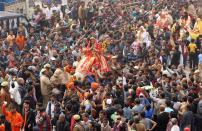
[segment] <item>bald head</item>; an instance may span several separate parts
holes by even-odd
[[[159,107],[161,112],[163,112],[165,110],[165,106],[164,105],[160,105],[160,107]]]
[[[23,85],[24,83],[24,79],[22,78],[18,78],[17,81],[18,83]]]
[[[59,119],[62,123],[65,119],[65,115],[63,113],[59,115]]]

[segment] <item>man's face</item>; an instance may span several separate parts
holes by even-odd
[[[91,43],[95,43],[95,40],[93,39],[91,39]]]
[[[172,80],[175,80],[176,78],[173,74],[172,76]]]
[[[80,107],[80,112],[81,114],[85,112],[85,110],[81,108]]]
[[[88,118],[85,116],[82,117],[83,121],[88,121]]]
[[[92,124],[90,122],[89,127],[89,129],[92,130],[94,129]]]
[[[165,77],[167,78],[165,80],[167,84],[169,82],[169,78]]]
[[[8,86],[5,86],[4,89],[7,90],[8,90]]]
[[[62,118],[60,115],[59,119],[62,123],[63,121],[64,123],[65,117],[62,116]]]
[[[74,97],[75,98],[71,98],[72,103],[73,102],[76,102],[76,98]]]
[[[100,119],[103,119],[104,118],[104,114],[102,113],[100,113],[99,116]]]
[[[32,27],[30,30],[30,33],[34,33],[34,29]]]
[[[15,110],[17,109],[13,108],[9,110],[11,111],[10,112],[13,114],[17,111]]]
[[[104,87],[102,86],[100,86],[100,92],[103,92],[104,91]]]
[[[43,73],[47,76],[48,76],[48,72],[47,70]]]
[[[40,110],[40,106],[36,105],[36,110],[39,111]]]
[[[131,48],[130,53],[133,54],[133,49],[132,50]]]
[[[13,35],[13,33],[14,32],[10,31],[10,35]]]
[[[6,121],[4,120],[6,119],[2,118],[0,119],[1,123],[4,123]]]
[[[112,59],[112,63],[116,63],[116,59]]]
[[[54,102],[55,101],[55,97],[51,97],[51,101]]]
[[[1,54],[2,57],[4,54],[4,52],[2,50],[0,54]]]
[[[24,108],[29,108],[29,104],[25,103],[24,104]]]
[[[60,106],[55,106],[55,110],[58,111],[60,110]]]
[[[104,127],[106,127],[108,123],[105,119],[103,122]]]

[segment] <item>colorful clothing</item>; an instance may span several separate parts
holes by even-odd
[[[195,53],[197,47],[195,43],[190,43],[188,47],[190,48],[190,52]]]
[[[166,27],[168,29],[169,22],[168,21],[168,20],[164,14],[164,17],[161,17],[157,19],[156,24],[157,27],[162,28]]]
[[[97,53],[94,48],[91,52],[90,48],[90,41],[86,50],[86,52],[87,54],[82,58],[78,64],[77,69],[76,67],[76,72],[78,72],[86,75],[90,74],[94,74],[96,70],[95,68],[96,68],[101,72],[106,72],[110,70],[110,68],[105,57],[101,55],[101,48],[99,44],[100,43],[95,42],[97,51]]]
[[[189,32],[191,38],[196,40],[197,37],[202,34],[202,19],[198,18],[194,26],[193,30]]]
[[[18,36],[16,39],[16,43],[18,44],[20,51],[22,51],[24,47],[25,43],[24,36]]]
[[[3,105],[2,108],[2,112],[6,117],[7,121],[11,123],[12,131],[20,131],[21,126],[22,126],[24,121],[20,113],[16,112],[13,114],[11,112],[7,112],[6,110],[6,106]]]

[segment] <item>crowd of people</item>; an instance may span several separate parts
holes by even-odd
[[[10,30],[6,24],[0,25],[0,83],[1,87],[0,96],[0,130],[5,131],[123,131],[202,131],[202,50],[201,46],[202,38],[202,9],[200,1],[162,0],[136,0],[131,1],[127,0],[122,0],[118,1],[112,0],[73,1],[62,0],[60,4],[53,0],[45,9],[38,5],[36,7],[32,19],[36,26],[27,28],[23,23],[19,24],[17,34]]]

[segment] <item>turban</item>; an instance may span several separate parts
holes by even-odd
[[[98,87],[98,83],[93,82],[92,84],[91,82],[91,87],[97,89]]]
[[[66,88],[73,87],[74,87],[74,83],[72,82],[67,82],[66,84]]]

